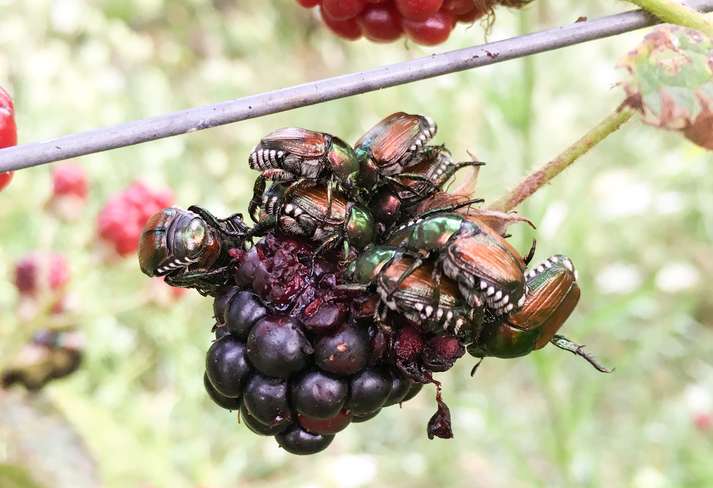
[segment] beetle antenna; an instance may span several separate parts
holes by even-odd
[[[615,370],[607,368],[600,363],[598,361],[595,357],[584,351],[584,346],[576,343],[560,335],[556,335],[549,341],[559,348],[573,353],[574,354],[583,358],[593,366],[594,368],[603,373],[610,373]]]

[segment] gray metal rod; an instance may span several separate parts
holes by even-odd
[[[404,62],[388,65],[365,71],[334,77],[211,105],[202,106],[105,128],[94,129],[42,142],[30,143],[0,150],[0,172],[20,169],[187,133],[359,94],[455,72],[493,64],[504,61],[620,34],[656,24],[658,20],[644,11],[637,10],[576,23],[508,39],[439,54],[435,54]],[[688,0],[686,5],[704,12],[713,11],[713,0]]]

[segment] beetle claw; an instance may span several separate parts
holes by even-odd
[[[470,376],[473,377],[476,373],[478,369],[482,363],[484,359],[484,358],[481,357],[478,362],[474,365],[470,372]]]

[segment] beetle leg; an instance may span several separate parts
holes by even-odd
[[[523,260],[526,266],[528,266],[534,256],[536,248],[536,239],[533,239],[532,243],[527,255],[525,256]]]
[[[347,283],[343,283],[345,284],[336,285],[334,290],[343,291],[365,292],[369,291],[371,284]]]
[[[262,200],[266,185],[266,181],[263,175],[261,173],[256,179],[253,189],[253,195],[249,203],[248,212],[253,222],[258,222],[258,217],[256,211],[261,207]]]
[[[409,192],[415,196],[419,200],[423,200],[435,192],[439,191],[439,186],[434,183],[431,179],[423,175],[408,173],[402,173],[398,175],[386,177],[385,179],[401,189]],[[423,193],[417,189],[411,187],[400,181],[401,178],[406,178],[417,181],[420,181],[424,183],[428,186],[427,193]]]
[[[451,212],[455,210],[475,204],[482,203],[485,201],[481,198],[475,199],[470,199],[444,207],[432,209],[419,216],[419,218],[423,219],[432,215],[445,212]]]
[[[224,266],[210,271],[202,271],[198,272],[182,273],[175,275],[167,275],[164,280],[166,284],[176,287],[187,288],[195,288],[202,296],[212,295],[220,288],[226,285],[228,280],[227,276],[230,271],[228,267]]]
[[[243,222],[243,217],[241,213],[237,213],[232,215],[227,218],[223,219],[218,218],[208,211],[198,206],[193,205],[188,207],[188,211],[195,213],[213,228],[222,234],[225,238],[237,240],[241,248],[250,235],[250,229]]]
[[[327,205],[326,220],[329,220],[331,217],[333,197],[333,186],[335,182],[333,175],[329,180],[327,186]]]
[[[274,216],[269,216],[268,218],[262,221],[256,223],[256,225],[251,228],[246,235],[246,239],[251,239],[256,236],[259,237],[263,236],[277,225],[277,221]]]
[[[436,266],[433,268],[432,275],[433,287],[434,291],[432,297],[432,305],[435,310],[438,310],[440,299],[440,286],[442,275],[440,267]]]
[[[414,260],[409,266],[399,277],[395,284],[388,293],[385,300],[390,301],[392,298],[393,294],[397,292],[400,288],[400,286],[405,279],[410,275],[419,267],[423,264],[423,260],[419,257]]]
[[[465,167],[476,167],[485,166],[486,164],[485,162],[481,161],[474,160],[470,160],[468,161],[464,161],[458,162],[453,164],[452,168],[454,173]]]
[[[550,342],[559,348],[573,353],[574,354],[583,358],[599,371],[605,373],[610,373],[615,370],[607,368],[600,363],[598,361],[595,357],[584,351],[584,346],[576,343],[560,335],[555,335]]]
[[[310,276],[314,275],[315,261],[317,256],[321,254],[321,253],[330,249],[335,245],[335,241],[339,240],[341,238],[340,234],[335,233],[330,236],[319,245],[313,252],[311,258],[310,272]]]
[[[373,319],[376,324],[381,328],[387,330],[391,330],[390,326],[386,322],[387,315],[388,313],[388,309],[383,301],[382,302],[380,299],[374,312]]]

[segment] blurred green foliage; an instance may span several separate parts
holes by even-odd
[[[429,114],[440,124],[437,142],[445,142],[460,159],[470,151],[489,164],[481,171],[478,195],[492,201],[532,167],[549,159],[622,102],[615,63],[642,37],[641,31],[610,39],[175,138],[81,158],[91,178],[90,203],[74,225],[56,222],[42,210],[50,190],[49,166],[23,171],[0,197],[0,274],[9,278],[0,282],[2,357],[29,332],[13,314],[17,298],[10,277],[13,261],[30,249],[51,249],[68,255],[73,267],[72,294],[77,297],[76,318],[88,337],[86,360],[78,374],[43,391],[83,435],[107,487],[389,487],[712,486],[713,432],[695,426],[696,415],[713,415],[713,302],[707,279],[713,270],[713,179],[710,154],[674,135],[631,122],[532,198],[520,211],[538,224],[538,230],[514,229],[513,243],[524,251],[536,234],[539,260],[554,253],[568,254],[577,265],[584,297],[563,332],[587,345],[616,372],[603,376],[567,353],[549,347],[520,360],[487,360],[473,379],[467,359],[442,377],[454,420],[455,439],[428,441],[424,427],[435,406],[431,393],[341,433],[325,453],[306,459],[286,455],[270,438],[257,438],[209,400],[202,387],[204,353],[211,339],[211,302],[192,293],[174,306],[156,305],[134,259],[110,263],[101,260],[94,246],[96,213],[107,197],[137,178],[174,189],[179,207],[199,203],[219,214],[245,209],[255,174],[246,167],[247,154],[261,135],[281,126],[300,126],[331,132],[352,140],[386,114],[399,110]],[[184,0],[0,0],[0,83],[15,95],[21,142],[28,142],[422,56],[435,51],[404,43],[381,46],[362,41],[348,44],[329,34],[313,14],[290,1]],[[538,0],[522,13],[500,11],[490,40],[618,11],[627,5],[610,1]],[[483,42],[483,28],[459,26],[439,52]]]

